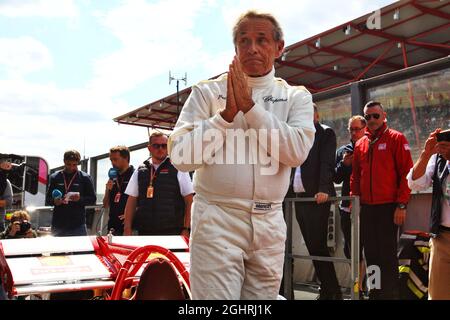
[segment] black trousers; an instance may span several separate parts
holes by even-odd
[[[124,232],[124,226],[123,221],[115,217],[111,217],[111,215],[108,222],[108,232],[112,229],[114,229],[113,234],[113,235],[118,236],[122,236]]]
[[[175,228],[160,229],[162,228],[146,229],[139,229],[138,231],[138,235],[150,235],[154,236],[161,235],[181,235],[182,228],[180,227],[173,227]]]
[[[351,259],[351,213],[345,211],[339,208],[340,214],[341,229],[344,237],[344,253],[347,259]],[[360,240],[360,245],[359,256],[361,262],[362,260],[362,244]],[[361,237],[360,235],[360,239],[361,241]]]
[[[398,299],[399,278],[397,252],[398,245],[397,240],[398,227],[394,222],[394,214],[396,207],[396,203],[389,203],[378,205],[361,205],[361,211],[360,215],[361,223],[361,235],[367,267],[376,266],[380,268],[380,288],[371,290],[369,297],[375,299]],[[371,272],[367,273],[370,282]]]
[[[330,256],[327,244],[327,239],[328,217],[329,217],[331,204],[329,203],[322,204],[310,203],[299,203],[295,203],[296,215],[306,246],[310,255],[317,256],[323,256],[328,257]],[[340,293],[340,289],[336,275],[336,274],[333,262],[314,261],[313,262],[318,279],[320,280],[321,286],[320,290],[321,294],[335,294]]]

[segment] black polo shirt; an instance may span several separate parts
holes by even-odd
[[[129,181],[134,171],[134,167],[130,166],[123,174],[119,174],[113,185],[112,191],[109,191],[109,212],[108,231],[113,227],[115,231],[114,234],[119,235],[123,234],[123,220],[119,220],[119,216],[124,214],[128,196],[125,192]],[[120,197],[119,199],[118,193],[120,193]],[[118,197],[118,199],[115,198]]]

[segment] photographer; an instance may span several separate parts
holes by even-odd
[[[31,238],[36,238],[37,234],[31,227],[29,214],[25,211],[15,211],[12,215],[8,228],[0,234],[0,239],[10,239]]]
[[[6,171],[11,170],[11,164],[8,162],[2,162],[0,165],[0,232],[4,231],[5,226],[5,222],[6,208],[11,206],[12,202],[13,194],[11,183],[9,181],[6,177]]]
[[[437,129],[429,135],[419,158],[407,176],[409,186],[412,190],[419,191],[425,190],[432,186],[432,199],[430,221],[430,232],[432,236],[430,243],[431,250],[429,272],[429,280],[428,291],[430,300],[450,300],[450,191],[450,179],[448,178],[450,171],[450,130],[445,130]]]

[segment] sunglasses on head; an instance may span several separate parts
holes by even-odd
[[[377,113],[373,113],[375,114],[365,114],[364,117],[368,122],[372,117],[377,120],[379,119],[381,115]]]
[[[165,149],[167,148],[167,144],[159,144],[155,143],[151,145],[153,148],[158,149],[162,148]]]

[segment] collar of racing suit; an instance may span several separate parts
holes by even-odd
[[[272,86],[275,72],[275,70],[273,66],[272,69],[268,74],[260,77],[247,77],[248,81],[247,80],[248,84],[251,88],[262,88]]]

